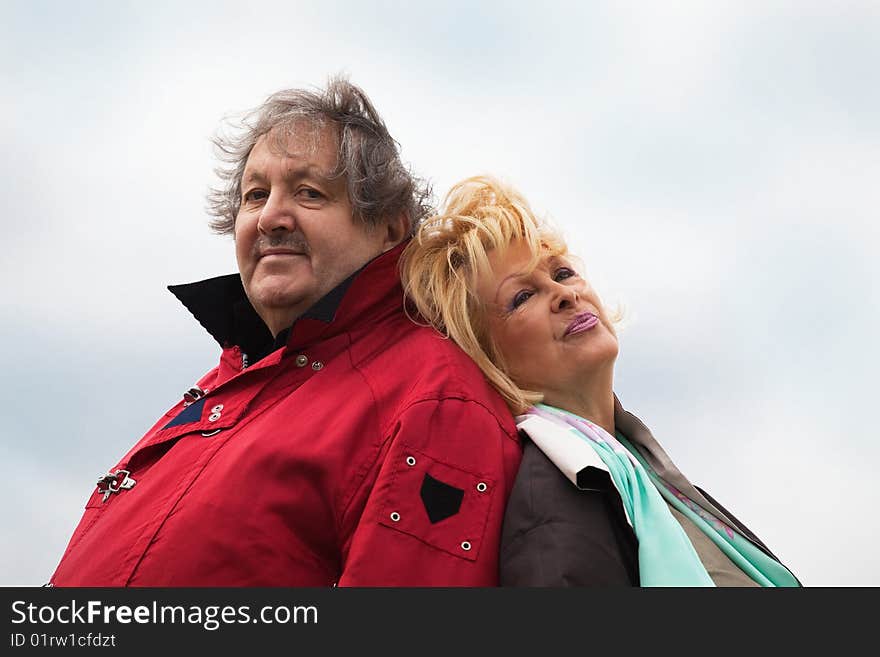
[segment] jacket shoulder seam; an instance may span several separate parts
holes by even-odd
[[[509,431],[493,409],[481,401],[470,397],[460,393],[438,393],[428,393],[410,401],[400,408],[392,417],[389,426],[391,426],[404,414],[415,407],[427,403],[436,402],[457,401],[462,403],[473,404],[483,409],[487,414],[491,416],[505,436],[519,446],[520,442],[518,431]]]

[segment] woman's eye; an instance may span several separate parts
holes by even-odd
[[[517,293],[514,297],[511,304],[511,308],[514,309],[518,308],[523,303],[529,299],[533,294],[529,291],[524,290]]]
[[[557,269],[554,275],[554,280],[558,282],[577,275],[571,268],[562,267]]]

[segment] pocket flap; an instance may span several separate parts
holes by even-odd
[[[383,525],[413,536],[426,543],[458,557],[472,561],[476,560],[483,540],[496,482],[480,475],[436,460],[420,450],[406,447],[403,451],[403,457],[396,465],[391,485],[388,491],[380,521]]]

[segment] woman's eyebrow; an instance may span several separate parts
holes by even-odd
[[[508,280],[516,278],[522,278],[528,275],[531,272],[525,271],[518,271],[510,274],[500,281],[497,287],[495,296],[493,300],[496,304],[500,293],[501,289]]]

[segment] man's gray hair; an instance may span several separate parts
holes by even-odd
[[[345,177],[353,214],[371,226],[379,225],[403,212],[408,218],[411,235],[422,219],[434,213],[429,184],[415,176],[400,160],[398,146],[365,93],[343,77],[332,77],[324,90],[289,89],[274,93],[260,106],[245,115],[241,122],[242,131],[235,135],[218,135],[213,140],[219,160],[227,164],[215,170],[223,184],[208,192],[208,211],[215,218],[210,223],[211,229],[220,234],[233,234],[235,222],[241,203],[241,183],[247,160],[258,139],[277,128],[298,129],[303,121],[318,130],[329,123],[337,129],[338,146],[336,167],[331,176]]]

